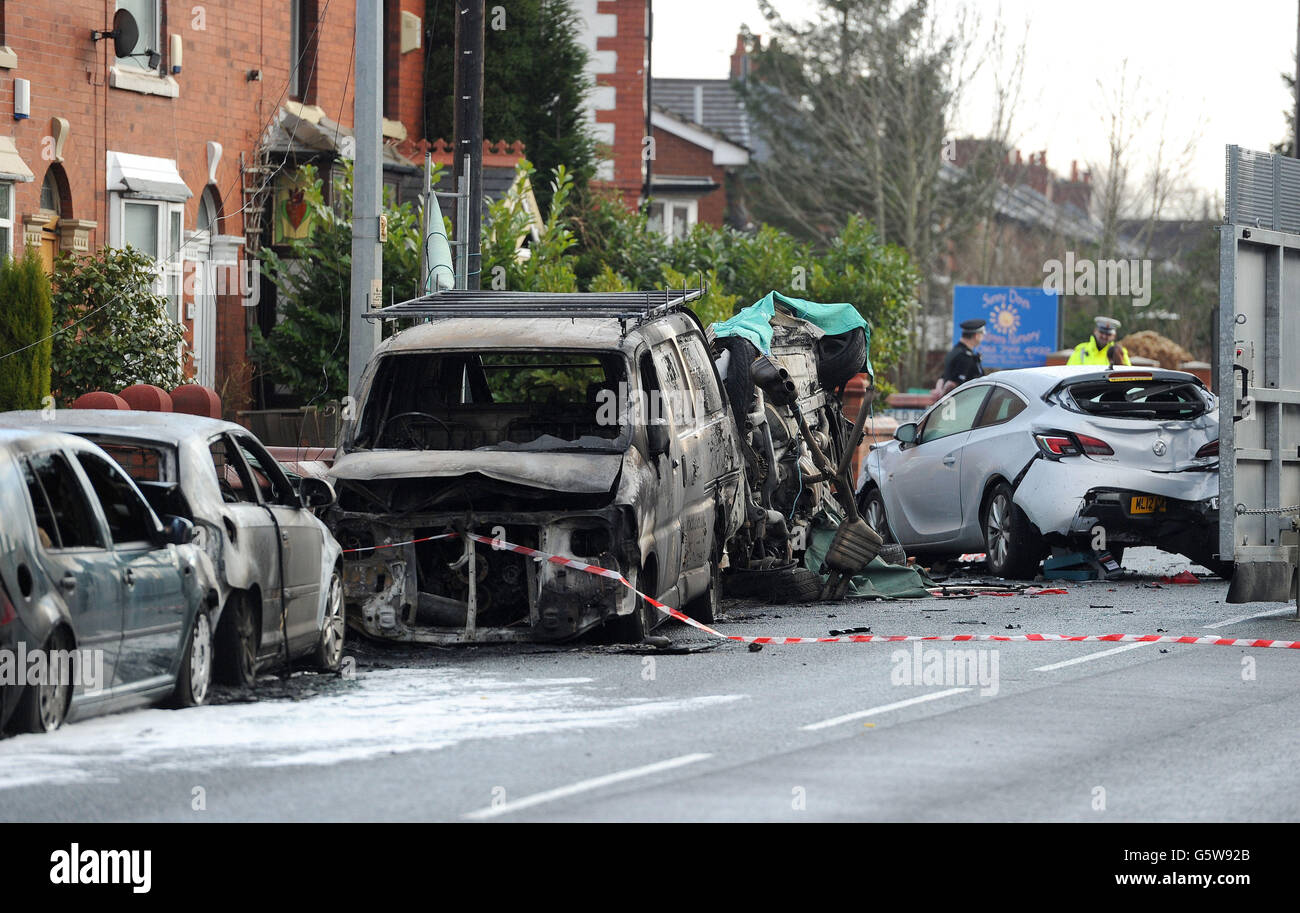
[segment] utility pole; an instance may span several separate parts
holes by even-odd
[[[454,55],[455,59],[454,85],[453,170],[454,185],[459,188],[459,179],[464,174],[466,157],[469,161],[469,201],[467,217],[468,231],[457,225],[457,234],[467,239],[468,243],[461,253],[465,259],[467,288],[480,289],[481,269],[480,245],[483,190],[482,180],[483,116],[482,112],[484,77],[483,60],[485,20],[485,0],[456,0]]]
[[[363,317],[368,310],[382,305],[382,245],[380,241],[382,190],[382,27],[381,0],[356,0],[354,128],[355,151],[353,175],[352,264],[349,321],[348,394],[357,396],[360,376],[379,340],[379,324]]]

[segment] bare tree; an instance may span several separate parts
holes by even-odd
[[[918,318],[943,313],[949,301],[942,262],[954,243],[986,218],[994,202],[1023,70],[1024,47],[1010,49],[1001,24],[984,29],[977,15],[967,9],[941,22],[925,0],[823,0],[818,17],[808,25],[789,24],[766,0],[759,1],[773,38],[757,55],[745,92],[746,105],[772,153],[751,167],[749,194],[752,211],[759,218],[815,239],[829,240],[853,213],[869,217],[884,240],[906,248],[922,275]],[[989,60],[1004,68],[996,75],[994,113],[986,141],[961,170],[951,166],[952,126],[964,93]],[[927,340],[925,319],[913,320],[912,360],[903,373],[911,383],[920,380]]]

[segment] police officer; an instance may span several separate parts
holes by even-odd
[[[938,392],[942,394],[966,382],[984,375],[980,355],[973,350],[981,343],[987,321],[980,319],[964,320],[960,325],[962,334],[960,339],[945,357],[943,372],[938,385]]]
[[[1092,336],[1084,342],[1076,346],[1067,363],[1071,365],[1132,365],[1127,352],[1116,340],[1120,322],[1113,318],[1097,315]]]

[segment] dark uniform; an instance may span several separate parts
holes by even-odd
[[[958,341],[946,356],[941,380],[957,386],[984,375],[980,354],[971,349],[962,341]],[[973,321],[965,321],[960,325],[963,331],[969,332],[981,329],[986,325],[982,319]]]

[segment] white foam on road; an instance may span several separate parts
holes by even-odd
[[[87,720],[47,734],[19,736],[0,742],[0,790],[36,783],[101,782],[127,772],[250,766],[328,765],[402,752],[439,750],[466,740],[504,738],[596,728],[631,726],[651,718],[700,710],[742,699],[742,695],[712,695],[681,699],[634,698],[587,678],[533,678],[509,680],[453,668],[374,671],[360,676],[351,688],[299,701],[283,700],[201,707],[178,711],[152,709]]]

